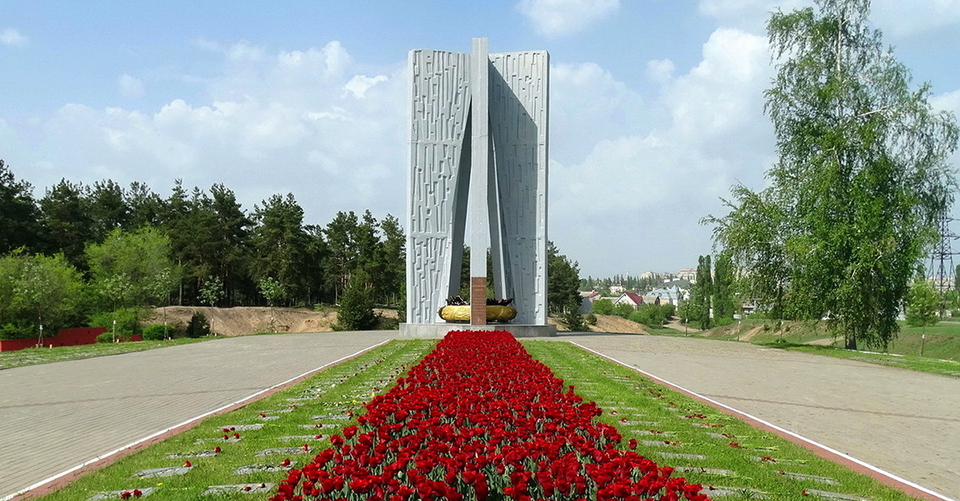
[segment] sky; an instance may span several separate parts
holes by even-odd
[[[33,184],[37,198],[62,179],[89,185],[108,178],[126,186],[138,180],[166,199],[178,178],[188,189],[222,183],[234,191],[247,212],[274,194],[292,193],[305,211],[305,224],[327,225],[338,211],[372,212],[379,220],[389,213],[404,221],[408,160],[408,52],[414,48],[470,52],[472,37],[488,37],[491,52],[547,50],[551,57],[548,235],[562,254],[579,263],[582,278],[670,271],[696,267],[698,255],[712,252],[711,228],[700,224],[702,217],[727,213],[722,201],[734,183],[761,190],[776,154],[772,125],[763,110],[763,93],[774,75],[764,27],[771,11],[813,6],[812,0],[391,0],[165,1],[3,0],[0,4],[0,157],[19,179]],[[960,112],[960,0],[874,0],[871,21],[913,75],[915,84],[930,83],[934,108]]]

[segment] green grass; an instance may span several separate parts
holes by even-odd
[[[329,442],[314,437],[318,432],[328,437],[355,421],[346,412],[361,412],[363,403],[387,389],[436,344],[430,340],[395,341],[323,371],[304,382],[232,412],[204,420],[194,428],[131,455],[41,499],[49,501],[84,501],[99,493],[154,488],[155,499],[182,501],[198,499],[210,485],[275,484],[284,477],[282,461],[289,458],[292,467],[301,467]],[[624,447],[631,437],[641,442],[638,452],[664,465],[682,469],[675,474],[706,486],[732,489],[736,494],[722,499],[752,499],[756,490],[767,493],[769,499],[797,500],[810,498],[801,494],[804,489],[818,489],[867,497],[874,501],[903,501],[913,499],[876,481],[818,457],[804,449],[774,435],[754,429],[742,421],[672,391],[636,373],[564,342],[528,341],[523,344],[531,354],[551,367],[555,374],[576,387],[576,392],[587,400],[596,400],[606,412],[600,419],[618,428],[624,436]],[[136,478],[137,473],[147,469],[180,466],[190,460],[192,469],[184,475],[161,478]],[[254,496],[237,492],[214,495],[203,499],[224,500],[264,499],[277,491],[275,487]],[[240,441],[225,441],[223,428],[260,423],[261,429],[227,431],[240,434]],[[257,456],[268,448],[286,447],[297,448],[307,444],[310,451],[295,450],[279,455]],[[808,479],[792,478],[785,473],[833,478],[841,485],[827,485]],[[237,468],[250,465],[269,466],[278,470],[237,475]],[[209,452],[219,445],[223,451],[211,457],[173,457],[169,455]],[[706,459],[665,458],[661,453],[702,454]],[[283,436],[303,437],[284,441]]]
[[[721,327],[692,335],[717,340],[744,341],[760,345],[848,359],[953,377],[960,377],[960,321],[946,320],[924,328],[907,326],[904,322],[900,322],[901,331],[889,345],[885,353],[876,353],[865,347],[860,351],[845,350],[840,346],[841,340],[836,340],[827,332],[825,322],[782,321],[782,328],[778,330],[776,321],[748,319],[740,323]],[[657,335],[683,336],[683,333],[655,331]],[[924,356],[919,356],[922,343]]]
[[[692,482],[717,488],[725,487],[739,494],[722,499],[754,499],[753,489],[767,493],[768,499],[789,500],[811,499],[801,492],[813,489],[866,497],[876,501],[893,501],[914,499],[899,491],[881,484],[871,478],[824,459],[799,446],[770,433],[760,431],[729,415],[670,390],[629,369],[563,343],[543,341],[526,341],[525,346],[532,355],[552,368],[555,374],[575,386],[575,391],[586,399],[595,401],[606,411],[600,419],[619,428],[626,441],[632,438],[642,443],[637,451],[663,465],[689,469],[678,473]],[[790,474],[824,477],[836,480],[840,485],[829,485],[809,478],[790,477]],[[706,459],[667,458],[660,454],[702,454]],[[731,442],[739,444],[739,448],[731,446]]]
[[[86,345],[49,348],[32,348],[21,350],[5,352],[0,352],[0,370],[31,365],[82,359],[102,356],[119,354],[198,342],[214,338],[183,338],[170,340],[115,343],[101,343]]]
[[[306,381],[230,413],[206,419],[192,429],[126,457],[109,466],[85,476],[68,486],[41,499],[51,501],[84,501],[101,492],[128,491],[135,489],[155,488],[152,499],[192,501],[197,499],[234,500],[266,499],[270,494],[229,493],[200,497],[211,485],[274,484],[271,492],[276,493],[276,483],[285,477],[282,461],[289,458],[292,467],[301,467],[313,458],[318,450],[330,446],[326,438],[355,421],[346,412],[360,412],[363,403],[392,386],[396,378],[421,359],[434,346],[435,341],[395,341],[318,373]],[[137,473],[149,469],[183,466],[189,460],[192,468],[186,474],[160,478],[136,478]],[[253,465],[280,469],[237,475],[237,468]],[[210,457],[169,457],[175,454],[186,455],[213,451],[218,445],[222,452]],[[258,457],[259,452],[272,448],[293,448],[290,452]],[[262,429],[222,431],[243,425],[262,425]],[[224,434],[231,438],[233,433],[240,433],[239,441],[224,441]],[[310,451],[301,450],[305,443]],[[322,434],[324,438],[316,439],[316,434]]]
[[[771,347],[799,351],[838,358],[850,359],[865,362],[953,377],[960,377],[960,362],[950,360],[921,357],[914,355],[906,355],[846,350],[841,348],[829,346],[818,346],[772,343],[766,345]]]

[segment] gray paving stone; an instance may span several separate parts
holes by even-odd
[[[166,457],[169,459],[187,459],[194,458],[213,457],[217,455],[218,453],[214,451],[210,450],[208,451],[200,451],[194,452],[178,453],[168,454]]]
[[[272,473],[285,472],[296,467],[297,462],[293,461],[287,466],[279,465],[265,465],[259,464],[242,466],[237,468],[234,473],[236,475],[244,475],[258,473]]]
[[[146,487],[142,488],[133,488],[125,490],[99,492],[86,499],[87,501],[91,501],[114,500],[119,499],[124,492],[132,492],[138,489],[141,493],[141,498],[146,497],[152,494],[156,491],[157,487]]]
[[[209,487],[200,494],[203,496],[231,494],[235,493],[254,494],[262,494],[271,492],[275,484],[271,483],[254,483],[250,484],[215,485]]]
[[[833,485],[840,485],[840,482],[834,479],[829,477],[783,471],[781,475],[797,480],[806,480],[821,483]]]
[[[813,489],[807,489],[808,496],[809,495],[817,496],[826,499],[846,501],[872,501],[871,499],[853,495]]]
[[[684,472],[690,472],[721,476],[737,476],[737,472],[728,469],[706,468],[687,466],[682,466],[680,467],[674,467],[675,471]]]
[[[289,455],[304,454],[312,451],[305,450],[301,447],[284,447],[282,448],[270,448],[262,450],[255,455],[259,457],[275,455]]]
[[[716,498],[735,496],[745,499],[767,499],[769,496],[764,492],[757,489],[742,487],[730,487],[714,486],[710,489],[704,488],[701,492],[708,495],[711,499]]]
[[[251,431],[258,430],[262,429],[264,425],[260,423],[253,424],[244,424],[230,425],[222,427],[216,428],[224,433],[238,431]]]
[[[668,452],[657,452],[658,455],[665,458],[676,459],[699,460],[704,460],[708,458],[706,455],[698,454],[672,453]]]
[[[183,475],[189,472],[194,466],[181,466],[179,467],[174,467],[154,468],[142,470],[139,471],[132,476],[135,478],[159,478]]]

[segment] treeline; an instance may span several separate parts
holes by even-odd
[[[178,179],[167,197],[162,197],[142,183],[134,182],[127,189],[108,179],[89,186],[64,180],[47,189],[38,201],[30,184],[17,178],[0,159],[0,325],[6,338],[44,323],[49,332],[66,325],[83,325],[99,312],[170,304],[185,305],[240,306],[258,305],[299,306],[337,302],[352,283],[358,282],[375,303],[394,306],[402,302],[405,254],[403,230],[397,218],[388,214],[380,221],[370,213],[339,212],[326,226],[304,224],[304,212],[292,194],[271,196],[247,211],[238,203],[235,194],[223,184],[214,184],[207,192],[196,187],[188,191]]]

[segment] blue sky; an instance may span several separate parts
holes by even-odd
[[[491,52],[546,49],[551,53],[550,237],[564,254],[579,262],[583,277],[694,268],[697,256],[711,251],[710,229],[697,224],[703,215],[724,213],[719,200],[737,180],[758,189],[775,153],[770,122],[763,114],[762,93],[773,75],[763,25],[771,9],[810,6],[813,0],[649,0],[343,1],[211,2],[179,1],[3,0],[0,11],[0,155],[19,178],[34,184],[37,197],[62,178],[87,184],[108,178],[125,185],[140,180],[166,198],[176,178],[205,190],[219,182],[234,190],[247,210],[274,193],[293,193],[305,210],[307,223],[326,225],[338,210],[371,211],[379,218],[390,212],[403,220],[408,151],[406,141],[406,53],[415,47],[469,52],[471,37],[489,37]],[[931,82],[935,107],[960,112],[960,0],[874,0],[872,20],[919,82]]]

